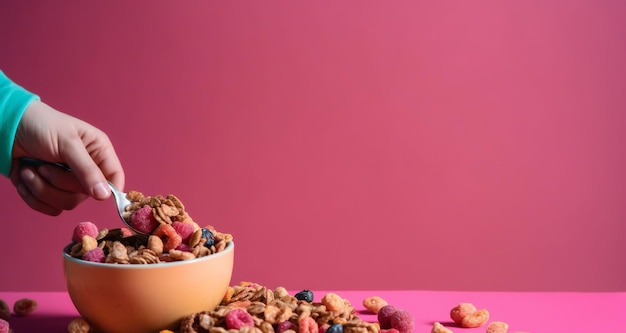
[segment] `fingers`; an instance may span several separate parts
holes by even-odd
[[[94,159],[85,148],[85,144],[81,141],[75,141],[73,142],[69,142],[64,148],[62,158],[70,167],[77,178],[80,182],[85,192],[94,198],[100,200],[107,200],[111,195],[111,191],[107,183],[107,179],[100,167],[94,160]]]
[[[27,167],[19,171],[19,178],[21,181],[14,182],[18,193],[27,204],[31,208],[42,213],[53,216],[58,216],[63,210],[71,210],[87,198],[87,195],[71,191],[67,191],[56,187],[51,184],[44,178],[33,168]],[[39,169],[52,169],[55,167],[43,166]],[[58,180],[63,177],[57,177]]]

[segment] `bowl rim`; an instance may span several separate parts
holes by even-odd
[[[81,265],[91,266],[116,269],[150,269],[172,267],[191,264],[205,261],[222,256],[226,255],[234,250],[234,242],[231,240],[223,250],[219,252],[202,257],[189,260],[184,260],[168,262],[162,262],[154,264],[125,264],[103,263],[89,261],[73,257],[68,253],[73,243],[69,244],[63,248],[63,259]]]

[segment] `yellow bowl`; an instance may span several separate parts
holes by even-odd
[[[99,331],[110,333],[154,333],[166,329],[177,329],[182,318],[192,313],[207,310],[212,310],[220,303],[228,288],[232,275],[234,260],[234,242],[230,243],[223,251],[193,260],[154,264],[112,264],[91,262],[71,257],[68,253],[69,246],[64,249],[63,257],[65,281],[70,298],[80,315]]]

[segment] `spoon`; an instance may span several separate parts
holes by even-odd
[[[149,235],[139,231],[132,227],[129,222],[124,218],[123,213],[126,212],[126,207],[131,204],[131,201],[126,198],[126,193],[120,190],[109,181],[107,181],[108,185],[110,188],[116,203],[118,215],[125,225],[131,230],[141,239],[146,239]],[[41,165],[50,165],[58,167],[64,169],[65,171],[72,172],[71,168],[65,164],[61,163],[29,158],[24,157],[19,160],[20,167],[25,166],[37,167]]]

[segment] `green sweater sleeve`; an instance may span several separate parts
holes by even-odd
[[[27,106],[34,100],[39,100],[39,97],[29,92],[13,82],[0,70],[0,173],[6,176],[10,175],[13,145],[18,125]]]

